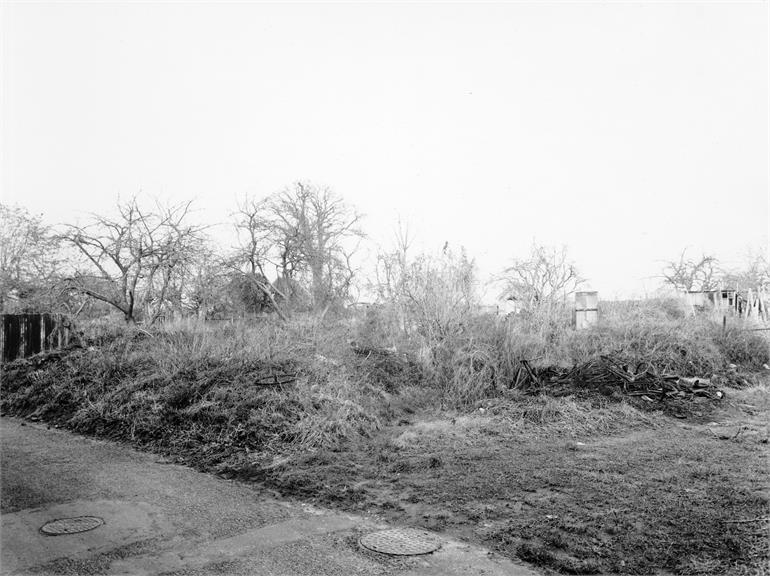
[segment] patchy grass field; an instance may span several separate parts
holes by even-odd
[[[390,521],[446,531],[532,563],[547,573],[585,574],[769,574],[770,512],[769,444],[770,382],[754,373],[753,386],[739,390],[728,388],[721,403],[698,397],[681,420],[668,416],[655,404],[624,399],[623,395],[532,396],[506,386],[508,368],[532,346],[542,349],[549,340],[521,340],[521,333],[489,326],[433,348],[433,365],[417,362],[405,354],[360,356],[352,352],[344,325],[331,330],[307,323],[284,326],[267,323],[257,329],[240,326],[162,329],[152,334],[137,332],[93,340],[92,346],[62,355],[15,363],[4,369],[2,413],[18,415],[155,450],[201,469],[266,484],[285,495],[382,516]],[[742,376],[720,370],[730,362],[743,362],[752,369],[768,359],[767,343],[738,334],[723,342],[712,339],[709,325],[695,324],[683,335],[627,320],[582,336],[567,333],[550,351],[579,350],[566,360],[595,356],[622,343],[629,360],[652,357],[664,368],[693,374],[734,374],[723,382],[746,384]],[[259,385],[274,374],[297,374],[296,382],[276,386]]]
[[[310,453],[271,471],[262,479],[288,493],[353,510],[379,514],[389,520],[447,532],[481,543],[505,555],[529,561],[549,573],[584,574],[767,574],[770,537],[770,479],[768,475],[768,423],[770,395],[766,386],[730,393],[732,408],[713,415],[718,424],[679,421],[663,416],[646,416],[623,404],[596,409],[567,399],[540,398],[514,407],[499,404],[484,415],[416,418],[385,430],[371,442],[352,444],[341,450]]]

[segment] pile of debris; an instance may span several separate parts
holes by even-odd
[[[361,345],[354,341],[350,343],[353,353],[359,356],[367,374],[371,381],[381,386],[387,393],[396,393],[404,384],[415,385],[425,380],[426,376],[422,366],[407,354],[398,352],[396,348],[383,348]]]
[[[564,395],[573,394],[578,390],[596,391],[608,396],[626,396],[637,397],[647,402],[662,402],[674,400],[690,400],[697,398],[720,400],[724,397],[724,392],[711,383],[710,379],[683,377],[678,375],[661,373],[651,364],[640,364],[634,367],[610,356],[601,356],[600,358],[577,365],[570,369],[550,367],[541,369],[532,367],[528,361],[523,359],[512,387],[534,393],[547,392],[551,395]]]

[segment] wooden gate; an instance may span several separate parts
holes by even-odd
[[[70,338],[70,329],[68,324],[61,315],[44,314],[3,314],[2,319],[2,332],[0,336],[0,347],[2,351],[2,362],[8,362],[18,358],[24,358],[48,350],[58,349],[69,344]]]

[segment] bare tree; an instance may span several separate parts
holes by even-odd
[[[239,205],[238,209],[234,214],[236,219],[235,227],[238,238],[238,245],[234,257],[240,266],[246,266],[248,273],[266,275],[265,268],[269,261],[269,254],[274,242],[274,232],[270,217],[267,199],[257,200],[247,200]]]
[[[227,287],[230,277],[230,271],[225,265],[220,255],[210,246],[204,246],[198,253],[194,261],[183,278],[185,285],[181,291],[181,302],[186,311],[194,314],[200,319],[209,319],[225,312],[229,307]]]
[[[393,236],[394,243],[390,250],[380,250],[377,256],[376,266],[374,271],[375,281],[372,287],[380,300],[384,302],[393,303],[402,299],[404,292],[404,286],[408,273],[408,265],[411,247],[413,243],[413,238],[408,225],[399,220]]]
[[[560,249],[533,244],[528,258],[515,260],[513,264],[504,270],[497,280],[503,283],[502,297],[518,301],[525,305],[532,307],[563,300],[576,291],[584,281],[579,274],[574,264],[569,258],[565,246]]]
[[[755,290],[765,290],[770,289],[770,261],[765,253],[761,250],[749,252],[746,264],[744,268],[730,271],[725,273],[722,280],[724,285],[733,289],[742,290],[750,289]]]
[[[358,226],[361,216],[328,188],[321,188],[305,183],[299,182],[272,198],[271,207],[279,245],[282,251],[280,263],[283,273],[294,276],[298,271],[309,270],[313,307],[318,309],[346,296],[354,274],[350,259],[357,247],[357,241],[364,236]]]
[[[279,296],[283,302],[289,299],[275,283],[270,282],[265,271],[278,251],[278,259],[282,257],[284,274],[288,269],[289,279],[294,268],[291,264],[281,241],[283,238],[276,226],[270,198],[258,200],[246,200],[242,202],[235,213],[235,227],[238,237],[238,246],[225,264],[233,276],[228,287],[238,294],[238,298],[250,311],[270,307],[285,321],[286,317],[275,297]]]
[[[703,255],[698,259],[687,258],[686,248],[681,254],[678,260],[667,262],[662,274],[665,282],[682,291],[705,291],[717,289],[722,276],[718,261],[714,256]]]
[[[189,202],[168,207],[156,206],[154,210],[147,210],[140,205],[135,197],[119,205],[116,217],[93,215],[90,223],[84,226],[67,225],[60,236],[62,240],[75,248],[82,258],[84,266],[76,270],[66,278],[69,288],[110,305],[119,310],[127,323],[134,323],[141,306],[149,306],[149,324],[158,319],[174,282],[199,245],[203,228],[186,223],[190,207]]]
[[[237,213],[236,227],[239,232],[240,244],[235,256],[236,266],[243,271],[266,279],[265,269],[268,262],[275,267],[277,279],[270,285],[263,282],[266,294],[279,296],[281,300],[290,302],[303,285],[307,285],[313,308],[319,310],[327,308],[331,303],[347,298],[355,274],[352,258],[364,233],[358,227],[361,216],[329,189],[300,182],[261,201],[243,202]]]
[[[376,295],[379,304],[387,311],[388,321],[394,323],[394,327],[404,335],[408,335],[417,322],[414,316],[414,300],[409,296],[408,284],[410,280],[414,280],[413,274],[415,271],[412,266],[415,260],[412,256],[413,235],[408,225],[399,219],[394,231],[391,245],[385,249],[381,248],[377,253],[372,283],[371,281],[368,289]]]
[[[61,258],[59,242],[50,227],[44,224],[40,216],[30,214],[26,209],[16,206],[12,207],[0,204],[0,311],[6,311],[12,302],[18,309],[50,309],[56,305],[57,294],[54,289],[58,272],[61,266]]]
[[[178,238],[179,241],[175,248],[160,265],[155,272],[148,277],[143,300],[143,318],[148,324],[152,324],[161,317],[165,317],[168,313],[182,315],[190,310],[189,304],[191,293],[196,287],[195,283],[199,278],[200,268],[213,257],[213,251],[201,234],[195,233],[183,238]]]

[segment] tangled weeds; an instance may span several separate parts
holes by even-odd
[[[232,467],[247,461],[258,461],[286,451],[335,446],[350,437],[367,435],[378,429],[393,409],[381,378],[376,377],[377,365],[367,362],[359,369],[306,359],[296,361],[263,359],[246,353],[228,356],[221,354],[192,356],[185,348],[186,363],[176,353],[179,343],[166,350],[159,338],[103,347],[59,352],[12,363],[4,367],[3,395],[0,404],[3,413],[45,421],[83,433],[109,437],[176,456],[202,468]]]

